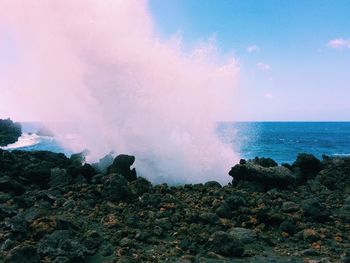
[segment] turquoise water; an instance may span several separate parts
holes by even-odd
[[[241,157],[246,159],[253,158],[257,156],[262,157],[269,157],[275,160],[279,163],[287,162],[289,163],[294,161],[298,153],[305,152],[313,154],[319,158],[324,154],[329,155],[350,155],[350,122],[245,122],[238,123],[221,123],[218,125],[217,132],[221,140],[240,153]]]
[[[323,154],[330,155],[350,155],[350,122],[226,122],[218,124],[216,132],[221,141],[239,153],[242,158],[249,159],[257,156],[262,157],[271,157],[279,163],[287,162],[290,163],[294,161],[298,153],[304,152],[311,153],[320,158]],[[41,127],[40,123],[23,123],[22,127],[25,134],[21,140],[12,147],[12,149],[31,150],[47,150],[57,152],[63,152],[70,156],[71,152],[63,147],[55,138],[30,134],[35,132]]]

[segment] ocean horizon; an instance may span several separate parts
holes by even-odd
[[[304,152],[312,154],[321,159],[322,155],[335,156],[346,156],[350,155],[350,122],[345,121],[341,122],[329,121],[325,122],[317,121],[293,121],[289,122],[283,121],[265,121],[261,122],[247,121],[240,121],[238,122],[218,122],[216,130],[216,133],[221,142],[227,145],[242,158],[247,159],[252,159],[256,157],[268,157],[273,159],[280,164],[283,163],[292,163],[298,154]],[[12,150],[16,149],[29,151],[40,150],[44,150],[56,152],[62,152],[69,156],[73,152],[63,147],[57,139],[46,136],[39,136],[34,133],[44,126],[38,122],[21,122],[22,126],[23,134],[19,141],[4,148]]]

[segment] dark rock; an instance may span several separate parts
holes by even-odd
[[[137,177],[135,168],[131,169],[130,168],[133,164],[135,160],[135,158],[136,157],[128,155],[122,154],[116,157],[113,162],[111,166],[109,166],[107,170],[109,174],[110,173],[116,173],[120,174],[126,178],[129,182],[136,180]]]
[[[330,213],[328,209],[322,204],[320,202],[317,198],[313,199],[310,199],[303,202],[302,205],[305,215],[306,216],[310,219],[317,222],[324,222],[328,220],[330,215]]]
[[[93,176],[97,174],[96,170],[89,164],[86,163],[77,170],[77,173],[81,175],[89,182],[90,182]]]
[[[152,184],[146,179],[142,177],[138,177],[135,181],[131,182],[130,185],[129,184],[131,190],[135,195],[140,196],[145,193],[150,192],[152,188]]]
[[[273,159],[269,158],[263,158],[265,157],[261,158],[257,157],[253,160],[253,163],[259,165],[263,167],[267,167],[266,168],[278,166],[278,165]]]
[[[18,214],[5,222],[8,227],[14,232],[25,233],[27,232],[27,223],[23,214]]]
[[[13,248],[7,255],[4,260],[4,263],[35,263],[40,262],[40,259],[38,254],[36,248],[30,245],[22,245],[22,244]]]
[[[225,203],[221,204],[215,211],[215,212],[219,217],[224,218],[231,218],[232,214],[229,206]]]
[[[24,193],[25,189],[25,187],[13,178],[8,177],[10,176],[5,176],[0,174],[0,191],[5,192],[12,192],[16,194],[20,194]]]
[[[12,120],[8,119],[0,119],[0,146],[5,146],[9,144],[15,143],[21,135],[22,134],[21,127],[20,123],[14,123]]]
[[[206,223],[208,223],[212,225],[216,224],[219,219],[219,217],[214,213],[204,212],[199,215],[200,219]]]
[[[231,208],[229,209],[236,210],[242,206],[246,205],[244,204],[246,203],[244,198],[240,196],[229,196],[229,197],[225,199],[226,204]]]
[[[230,236],[234,239],[239,241],[243,243],[244,244],[251,244],[257,241],[257,235],[253,230],[245,228],[237,227],[233,227],[235,228],[232,228],[228,231]]]
[[[94,230],[90,230],[85,233],[83,240],[83,244],[87,249],[92,250],[97,249],[100,245],[104,239],[100,236],[101,235]]]
[[[240,159],[239,164],[243,165],[247,163],[248,162],[244,159]]]
[[[244,247],[242,243],[238,240],[235,239],[227,233],[223,231],[218,231],[214,233],[213,233],[209,240],[210,248],[210,250],[216,253],[220,254],[224,256],[242,256],[242,255],[244,251]]]
[[[104,195],[106,199],[113,201],[119,201],[126,200],[130,195],[130,190],[128,186],[128,183],[125,177],[119,174],[113,173],[115,174],[109,174],[104,180],[104,188],[103,195]]]
[[[49,186],[53,187],[64,186],[68,185],[72,181],[72,177],[68,174],[67,175],[67,170],[62,168],[52,168],[51,170],[50,177]]]
[[[220,188],[222,187],[221,184],[215,181],[209,181],[205,183],[204,186],[210,188]]]
[[[295,177],[290,170],[282,166],[270,167],[268,168],[249,162],[243,165],[239,164],[235,166],[230,170],[229,175],[233,177],[233,183],[235,184],[240,180],[252,182],[257,182],[263,185],[266,189],[270,189],[274,187],[278,187],[285,188],[289,187],[295,183]]]
[[[299,205],[296,204],[296,203],[289,201],[287,201],[282,203],[281,210],[284,212],[290,213],[291,212],[295,212],[299,210],[300,209]]]
[[[285,232],[289,234],[294,234],[296,230],[295,224],[291,221],[290,220],[286,220],[284,221],[280,224],[279,229],[281,232]]]
[[[340,263],[341,262],[342,263],[350,263],[350,249],[348,249],[342,254],[341,259]]]
[[[339,215],[340,218],[344,219],[345,222],[350,223],[350,197],[347,197],[344,201],[344,203],[342,207],[340,208]]]
[[[38,247],[38,253],[43,257],[55,258],[59,256],[66,257],[72,262],[85,262],[84,260],[87,249],[77,240],[72,236],[68,230],[57,230],[51,234],[46,236],[39,242]]]
[[[302,183],[310,179],[315,177],[321,170],[322,167],[320,159],[319,161],[314,155],[303,153],[302,154],[298,154],[296,161],[294,162],[292,166],[295,171],[298,172],[298,183]]]

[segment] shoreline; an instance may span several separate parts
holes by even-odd
[[[268,158],[258,158],[251,160],[242,160],[228,172],[234,179],[231,184],[223,186],[214,181],[201,184],[190,184],[171,186],[165,184],[153,185],[142,177],[138,177],[135,169],[130,169],[136,158],[128,155],[118,155],[104,173],[100,173],[91,165],[84,162],[82,155],[76,154],[69,158],[62,154],[44,151],[30,152],[0,150],[0,258],[0,262],[266,262],[350,262],[350,157],[324,157],[322,162],[309,154],[300,154],[292,165],[277,166],[273,160]]]

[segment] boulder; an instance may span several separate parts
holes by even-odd
[[[304,211],[305,216],[307,216],[310,220],[318,222],[324,222],[328,220],[330,215],[330,213],[328,209],[316,198],[311,199],[306,200],[302,203],[302,207]]]
[[[35,263],[40,262],[40,259],[38,254],[36,248],[30,245],[22,244],[20,244],[9,251],[4,260],[4,263]]]
[[[230,235],[226,232],[222,231],[217,231],[212,234],[209,240],[210,248],[210,250],[221,255],[226,256],[242,256],[242,255],[244,251],[244,247],[242,243],[237,239],[236,239]]]
[[[266,189],[275,188],[273,187],[287,188],[295,183],[295,176],[290,170],[285,167],[281,166],[269,167],[267,168],[256,164],[252,162],[248,162],[245,164],[237,164],[230,170],[229,175],[233,177],[232,183],[235,184],[240,181],[245,181],[256,182],[262,185]]]
[[[313,178],[320,172],[322,168],[321,161],[311,154],[302,153],[298,155],[296,160],[292,165],[293,170],[297,172],[298,176],[298,179],[297,177],[299,183],[303,183],[308,180]]]
[[[257,241],[257,236],[255,232],[253,230],[239,227],[236,227],[232,228],[228,231],[230,236],[234,239],[238,240],[244,244],[249,244],[253,243]]]
[[[107,175],[104,179],[104,184],[103,182],[104,189],[103,194],[107,200],[114,201],[122,201],[128,199],[128,196],[129,198],[131,193],[128,186],[128,182],[125,177],[121,175],[116,173],[114,173]]]
[[[130,183],[130,188],[134,195],[140,196],[145,193],[150,192],[152,188],[152,184],[146,179],[142,177],[138,177],[136,180]]]
[[[121,154],[116,157],[113,162],[112,165],[109,166],[107,170],[108,173],[116,173],[120,174],[126,178],[129,182],[136,180],[137,177],[135,168],[131,169],[130,168],[133,164],[135,160],[135,157],[130,155]]]

